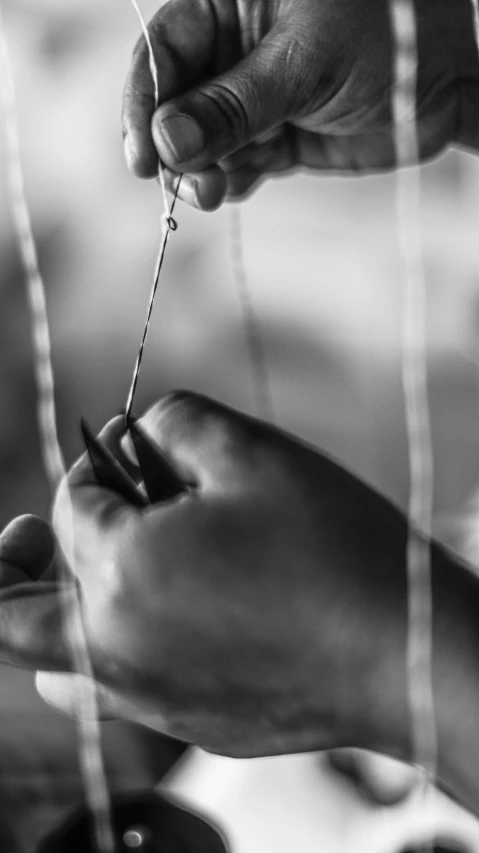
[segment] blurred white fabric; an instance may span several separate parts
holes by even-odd
[[[385,808],[367,802],[339,776],[331,772],[323,757],[313,754],[249,760],[236,760],[216,757],[194,749],[161,788],[180,802],[202,813],[223,829],[231,846],[231,853],[319,853],[394,853],[430,843],[432,836],[456,849],[458,842],[465,853],[477,853],[479,849],[479,822],[443,794],[436,792],[425,802],[420,791],[415,791],[402,804]]]

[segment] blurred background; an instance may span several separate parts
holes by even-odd
[[[161,199],[158,185],[133,179],[124,165],[120,121],[122,88],[139,25],[128,0],[2,0],[19,107],[20,136],[28,197],[47,291],[56,375],[60,436],[69,464],[81,450],[78,425],[82,414],[98,429],[124,406],[143,323],[160,231]],[[342,179],[301,175],[268,183],[239,208],[246,275],[263,342],[276,423],[328,451],[403,507],[408,500],[408,468],[400,371],[401,267],[395,222],[394,177]],[[435,467],[435,527],[439,538],[463,551],[466,526],[474,533],[474,495],[479,479],[479,160],[455,151],[423,170],[424,253],[427,277],[429,376]],[[235,853],[289,853],[293,845],[302,851],[400,853],[426,831],[412,799],[388,809],[368,802],[316,755],[237,763],[193,752],[167,785],[174,794],[223,822]],[[211,215],[178,206],[178,231],[171,237],[136,402],[138,413],[171,387],[199,390],[246,411],[255,411],[255,395],[241,300],[233,272],[231,207]],[[30,676],[7,667],[0,668],[0,851],[28,853],[81,797],[74,725],[38,700]],[[7,195],[4,150],[0,144],[0,523],[23,511],[49,517],[51,498],[42,468],[37,435],[29,318]],[[127,724],[108,723],[103,730],[110,785],[117,791],[154,784],[161,774],[162,751],[157,737]],[[437,811],[445,835],[462,839],[466,849],[479,850],[477,823],[441,797]],[[141,7],[149,18],[160,3],[144,0]]]

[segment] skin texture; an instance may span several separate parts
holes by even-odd
[[[135,50],[125,86],[123,114],[126,159],[133,174],[150,179],[158,174],[158,153],[167,168],[166,175],[170,189],[176,185],[178,173],[184,173],[179,197],[204,211],[214,209],[225,200],[243,197],[265,178],[303,167],[321,172],[363,173],[394,168],[395,158],[391,111],[393,54],[389,0],[176,0],[162,6],[149,25],[159,77],[159,107],[156,112],[146,44],[142,37]],[[431,158],[451,144],[479,147],[479,67],[470,0],[435,0],[415,2],[419,64],[417,92],[418,131],[421,160]],[[171,117],[183,116],[176,128],[176,149],[173,144]],[[194,155],[190,146],[195,142],[203,147]]]
[[[146,414],[141,424],[170,457],[191,488],[187,495],[139,511],[114,493],[98,487],[87,457],[81,458],[68,475],[76,536],[75,571],[82,599],[102,716],[128,718],[224,755],[251,756],[355,746],[411,758],[405,663],[406,633],[405,520],[391,504],[337,464],[276,429],[195,394],[182,392],[167,396]],[[478,580],[433,545],[434,643],[434,680],[439,741],[439,776],[445,787],[472,809],[479,806],[479,785],[476,772]],[[69,675],[70,661],[61,633],[60,592],[68,608],[75,588],[44,581],[28,582],[39,540],[30,534],[32,522],[21,520],[24,541],[21,560],[8,530],[0,538],[0,556],[7,567],[0,601],[0,656],[10,664],[51,671],[37,674],[37,686],[44,699],[75,715],[82,677]],[[122,443],[123,422],[119,417],[106,426],[101,437],[134,475],[136,469]],[[59,544],[65,546],[71,535],[65,483],[57,495],[54,521]],[[44,525],[35,576],[51,554],[53,536]],[[29,559],[24,558],[26,541],[32,545]],[[24,574],[11,578],[11,567]]]

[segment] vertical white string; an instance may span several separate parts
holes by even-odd
[[[273,422],[274,414],[272,395],[270,387],[265,354],[261,332],[248,285],[244,258],[241,216],[239,208],[236,204],[231,208],[230,217],[230,231],[232,270],[243,317],[243,321],[254,389],[257,415]]]
[[[33,344],[35,357],[34,364],[37,392],[37,413],[40,431],[43,438],[41,449],[45,469],[50,482],[55,489],[64,473],[64,463],[57,436],[54,395],[54,379],[51,361],[51,350],[49,329],[44,320],[46,313],[45,293],[39,268],[36,247],[32,232],[30,218],[25,196],[17,126],[14,90],[4,31],[3,13],[0,6],[0,44],[2,73],[0,79],[4,116],[5,145],[8,162],[8,171],[7,178],[9,182],[11,207],[21,261],[24,269],[27,286],[27,296],[32,319]]]
[[[26,283],[32,330],[35,375],[37,392],[37,415],[41,449],[46,472],[53,492],[66,472],[57,433],[53,367],[51,357],[50,336],[44,285],[39,267],[36,248],[25,191],[19,140],[14,84],[9,58],[2,8],[0,6],[0,91],[3,107],[7,172],[13,220]],[[87,804],[92,814],[96,841],[99,853],[114,853],[114,839],[111,825],[109,796],[103,764],[98,716],[92,666],[89,654],[80,599],[68,582],[68,592],[59,596],[63,607],[63,626],[74,670],[85,676],[80,694],[78,712],[79,757]],[[72,569],[74,559],[73,516],[71,501],[69,507],[71,541],[65,544],[65,556]]]
[[[412,0],[390,0],[393,41],[395,45],[392,103],[396,158],[399,171],[397,175],[397,212],[398,232],[403,270],[403,327],[402,378],[404,391],[409,458],[410,490],[408,515],[409,529],[407,545],[408,611],[407,672],[412,732],[413,759],[426,771],[426,783],[435,779],[437,760],[437,742],[432,671],[433,653],[432,595],[430,546],[433,506],[433,461],[427,383],[426,284],[423,262],[421,218],[421,194],[419,164],[419,148],[416,111],[417,62],[417,35],[415,13]]]
[[[130,0],[139,20],[144,37],[147,45],[150,71],[154,87],[155,110],[159,107],[159,84],[158,71],[152,43],[146,22],[143,16],[137,0]],[[158,175],[163,197],[164,209],[163,217],[165,220],[168,215],[168,203],[163,166],[160,158],[159,160]]]
[[[479,53],[479,4],[478,0],[471,0],[471,2],[473,13],[473,18],[475,34],[476,44]]]

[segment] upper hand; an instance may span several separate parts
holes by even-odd
[[[167,178],[171,187],[178,172],[185,173],[179,195],[186,201],[205,210],[216,208],[224,199],[246,195],[263,178],[299,167],[346,172],[360,172],[391,168],[396,163],[391,114],[391,90],[393,63],[389,0],[201,0],[173,0],[162,6],[149,25],[158,69],[160,106],[156,113],[145,39],[137,44],[125,89],[123,119],[127,159],[132,172],[144,178],[158,175],[158,153],[167,168]],[[471,4],[466,0],[433,0],[427,3],[416,2],[419,62],[417,92],[420,159],[432,157],[453,142],[479,147],[479,71]]]

